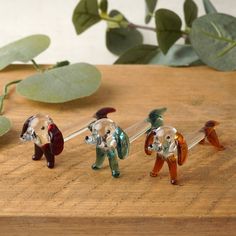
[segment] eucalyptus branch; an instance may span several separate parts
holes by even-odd
[[[39,72],[43,72],[43,69],[41,68],[40,67],[33,58],[32,60],[31,58],[31,62],[32,62],[35,69]]]
[[[100,14],[100,18],[103,20],[116,23],[120,24],[122,20],[117,19],[110,17],[106,14]]]
[[[109,17],[108,15],[102,14],[100,16],[102,20],[104,20],[110,22],[116,23],[120,26],[125,26],[129,28],[135,28],[135,29],[137,28],[147,30],[154,31],[155,33],[156,29],[155,28],[141,25],[135,24],[122,19],[117,19],[113,17]]]
[[[141,25],[138,25],[133,23],[129,23],[128,26],[130,28],[136,28],[137,30],[137,28],[141,29],[148,30],[156,32],[156,28],[152,27],[145,26]]]
[[[8,93],[8,87],[14,84],[16,84],[20,82],[22,80],[14,80],[16,81],[12,81],[6,84],[3,89],[2,94],[0,97],[0,114],[2,114],[4,99],[7,97]]]
[[[150,12],[146,15],[148,16],[153,17],[155,17],[155,14]]]

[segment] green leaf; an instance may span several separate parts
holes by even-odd
[[[99,9],[103,12],[101,13],[106,13],[108,8],[108,4],[107,0],[101,0],[99,5]]]
[[[192,0],[185,0],[184,5],[184,14],[186,25],[189,27],[191,27],[193,22],[197,17],[198,13],[198,8],[194,1]]]
[[[80,34],[86,30],[93,25],[99,22],[101,19],[99,15],[98,6],[97,0],[80,0],[80,1],[74,10],[72,20],[77,34]]]
[[[117,55],[119,55],[121,54],[130,48],[141,43],[142,43],[143,38],[140,32],[134,29],[118,28],[114,28],[116,29],[108,29],[106,33],[106,45],[109,51]]]
[[[218,13],[212,13],[207,15],[206,15],[199,18],[194,21],[190,35],[191,44],[196,52],[204,63],[218,70],[227,71],[236,70],[236,18],[232,16],[224,14]]]
[[[213,5],[210,0],[203,0],[203,3],[205,11],[207,14],[213,13],[217,13],[217,11],[215,7]]]
[[[122,27],[120,28],[108,28],[106,32],[106,45],[109,51],[117,55],[120,55],[127,50],[132,47],[141,44],[143,40],[142,34],[137,30],[135,28],[131,28],[127,27],[127,28]],[[126,22],[128,23],[127,19],[119,12],[115,10],[114,10],[110,12],[109,16],[111,17],[122,16],[123,18],[122,22]]]
[[[88,96],[95,92],[99,88],[101,80],[101,75],[99,71],[93,66],[88,64],[82,63],[70,64],[72,65],[57,68],[46,71],[42,73],[36,74],[29,77],[24,80],[17,85],[17,92],[23,96],[31,100],[49,103],[62,103],[73,100],[79,98]]]
[[[148,64],[157,64],[171,66],[177,67],[184,66],[189,66],[199,63],[199,58],[193,49],[190,45],[173,45],[170,49],[166,55],[164,55],[161,51],[157,52],[155,56],[151,58],[151,59]]]
[[[146,12],[145,23],[147,24],[151,21],[152,15],[156,7],[157,1],[158,0],[145,0],[146,4]]]
[[[124,53],[116,60],[114,64],[148,64],[148,63],[153,56],[159,51],[158,47],[153,45],[138,45],[128,50]]]
[[[1,48],[0,49],[0,70],[4,69],[7,66],[13,62],[18,61],[26,63],[27,62],[34,58],[49,47],[50,43],[50,40],[48,36],[39,34],[37,35],[32,35],[13,42]]]
[[[8,132],[9,131],[11,127],[11,123],[8,118],[4,117],[5,116],[0,116],[0,136],[2,136]]]
[[[115,64],[156,64],[172,66],[189,66],[194,64],[199,63],[199,58],[196,54],[192,47],[189,45],[173,45],[170,49],[166,55],[164,55],[161,51],[158,46],[150,45],[139,45],[130,49],[123,54],[119,57]]]
[[[157,38],[159,46],[163,53],[166,54],[171,46],[182,36],[181,28],[182,24],[180,17],[172,11],[165,9],[160,9],[156,11],[155,17],[157,33]]]

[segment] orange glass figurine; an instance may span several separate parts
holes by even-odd
[[[171,184],[177,184],[177,165],[183,165],[187,158],[188,154],[188,150],[195,146],[195,145],[199,143],[203,144],[206,139],[215,147],[219,150],[223,150],[224,148],[220,143],[215,130],[214,127],[219,124],[218,122],[211,120],[206,123],[204,127],[191,136],[184,138],[182,134],[177,131],[174,127],[168,126],[161,126],[150,131],[146,138],[145,145],[145,152],[147,155],[151,155],[153,151],[156,151],[156,159],[155,164],[149,176],[156,177],[161,169],[165,161],[167,162],[169,169],[170,174]]]

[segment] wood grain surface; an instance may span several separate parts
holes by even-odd
[[[235,235],[236,229],[236,126],[236,72],[218,72],[205,67],[179,68],[172,68],[153,66],[98,66],[102,73],[102,84],[99,90],[92,96],[63,104],[48,104],[33,102],[22,97],[12,88],[4,106],[4,115],[12,120],[12,130],[0,139],[0,235],[137,235]],[[102,170],[94,171],[90,168],[95,159],[94,147],[86,145],[83,141],[85,134],[66,143],[63,153],[56,158],[56,165],[54,169],[47,169],[45,160],[32,161],[33,143],[20,143],[19,136],[23,122],[31,115],[39,112],[50,115],[65,134],[79,126],[81,121],[93,115],[96,110],[105,106],[112,106],[117,109],[117,113],[109,114],[111,118],[124,128],[145,118],[152,109],[165,106],[169,109],[164,116],[165,123],[175,127],[185,135],[198,130],[210,118],[222,123],[216,128],[221,142],[227,149],[219,152],[209,145],[198,145],[190,151],[188,161],[178,169],[179,183],[176,187],[169,183],[169,174],[166,164],[157,178],[151,178],[149,173],[154,164],[155,156],[145,156],[143,148],[145,136],[140,138],[132,144],[129,159],[119,161],[122,176],[117,179],[112,178],[107,160]],[[0,73],[0,87],[11,80],[22,79],[36,71],[30,66],[13,65]]]

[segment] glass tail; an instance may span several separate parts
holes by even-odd
[[[124,130],[128,136],[129,138],[130,143],[132,143],[134,141],[146,132],[151,128],[151,123],[149,123],[145,118],[145,120],[138,122]]]
[[[88,130],[89,125],[97,120],[96,118],[92,118],[89,120],[87,119],[82,122],[81,122],[77,125],[72,125],[74,126],[70,128],[66,128],[68,129],[62,131],[64,135],[64,142],[66,142],[72,139]],[[75,128],[78,127],[77,129]]]
[[[191,135],[185,137],[188,148],[188,150],[189,150],[195,146],[205,138],[206,136],[204,131],[200,130],[201,131],[198,131],[194,133]]]

